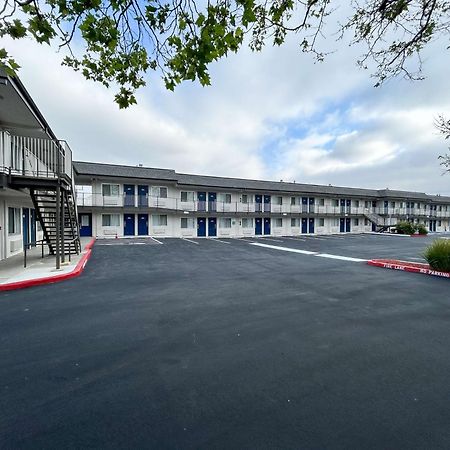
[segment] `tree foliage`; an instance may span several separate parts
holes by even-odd
[[[318,39],[326,38],[325,19],[333,20],[334,6],[330,0],[63,0],[0,0],[0,37],[8,36],[14,39],[29,37],[40,43],[53,44],[68,51],[62,63],[82,72],[84,76],[108,86],[115,83],[120,87],[115,99],[121,108],[136,102],[135,91],[145,84],[144,74],[150,70],[160,71],[168,90],[172,90],[184,80],[197,80],[203,85],[210,85],[209,67],[212,62],[221,59],[230,52],[237,52],[245,42],[254,50],[259,52],[267,42],[281,46],[289,33],[297,34],[301,51],[313,53],[319,61],[327,54],[319,50]],[[358,62],[361,67],[366,68],[369,60],[374,60],[376,83],[381,84],[388,78],[400,75],[415,79],[421,77],[420,53],[429,40],[450,31],[450,2],[434,0],[350,0],[348,20],[340,26],[341,36],[351,33],[352,43],[365,43],[367,49]],[[0,66],[9,73],[15,73],[19,67],[15,59],[4,48],[0,48]],[[407,63],[415,59],[412,70]]]
[[[439,115],[435,122],[436,127],[446,140],[450,139],[450,119],[445,118],[443,115]],[[446,171],[450,172],[450,153],[446,153],[448,154],[439,156],[440,161],[441,159],[441,164],[445,169]],[[450,146],[449,149],[450,151]]]

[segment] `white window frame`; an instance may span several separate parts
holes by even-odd
[[[151,195],[151,197],[162,198],[167,198],[168,196],[168,188],[164,186],[151,186],[151,191],[150,189]]]
[[[180,199],[182,203],[187,203],[196,201],[195,200],[195,192],[193,191],[181,191],[180,194]],[[183,198],[184,196],[184,200]]]
[[[220,202],[227,204],[230,204],[231,202],[231,194],[229,193],[218,193],[217,196],[217,201]]]
[[[231,218],[219,218],[219,228],[226,229],[231,229]]]
[[[274,223],[274,227],[277,228],[282,228],[283,226],[283,218],[281,218],[277,217],[279,218],[275,218]]]
[[[20,208],[12,207],[8,207],[8,236],[17,236],[21,234],[21,225],[22,209]],[[12,215],[11,213],[12,210]]]
[[[244,218],[241,220],[241,224],[242,228],[248,229],[248,228],[252,229],[253,227],[253,218]]]
[[[120,225],[120,214],[108,213],[106,214],[102,214],[102,226],[103,228],[114,227],[119,227]],[[109,217],[109,225],[105,225],[105,221],[106,217]],[[117,219],[116,223],[112,223],[114,222],[113,218],[115,218]]]
[[[102,196],[105,197],[119,197],[120,195],[120,185],[115,183],[102,183]],[[111,193],[107,194],[105,192],[105,187],[108,187],[110,192]],[[117,189],[117,193],[113,193],[112,187],[116,187]]]
[[[166,214],[152,214],[152,226],[155,227],[163,227],[167,226],[168,222],[168,219]]]
[[[180,225],[181,229],[194,229],[195,227],[195,218],[187,217],[182,217],[180,221]]]

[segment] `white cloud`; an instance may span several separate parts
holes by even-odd
[[[152,84],[138,92],[138,105],[126,110],[119,110],[113,102],[113,92],[84,79],[81,75],[59,65],[60,56],[47,47],[36,45],[28,41],[7,43],[9,51],[17,57],[22,67],[20,76],[57,135],[69,141],[76,159],[172,168],[178,171],[228,176],[293,180],[300,182],[330,183],[366,187],[390,187],[450,194],[450,178],[441,177],[437,156],[445,151],[445,144],[434,130],[433,119],[438,113],[449,111],[450,95],[444,60],[437,56],[440,48],[431,49],[427,68],[430,78],[414,84],[404,81],[392,82],[381,88],[375,89],[368,73],[356,68],[355,61],[358,49],[345,49],[329,56],[324,64],[313,64],[311,57],[301,54],[295,40],[291,39],[283,48],[267,48],[259,55],[245,49],[212,66],[213,87],[205,88],[189,83],[182,84],[174,93],[166,91],[160,81],[152,76]]]

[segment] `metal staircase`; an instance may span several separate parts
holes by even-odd
[[[377,232],[381,233],[388,230],[391,226],[392,225],[386,225],[384,219],[384,218],[377,214],[369,211],[370,210],[364,210],[363,214],[371,223],[375,225],[376,231]]]
[[[43,234],[51,254],[68,254],[79,253],[81,249],[79,230],[77,219],[76,206],[72,189],[46,187],[39,189],[31,189],[30,193],[37,217],[42,228]]]

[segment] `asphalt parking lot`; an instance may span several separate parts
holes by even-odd
[[[363,260],[377,258],[420,259],[425,246],[434,238],[404,238],[369,235],[348,236],[244,239],[177,239],[97,241],[83,276],[57,284],[0,293],[0,448],[189,448],[422,449],[450,448],[450,325],[450,283],[445,279],[369,267]]]

